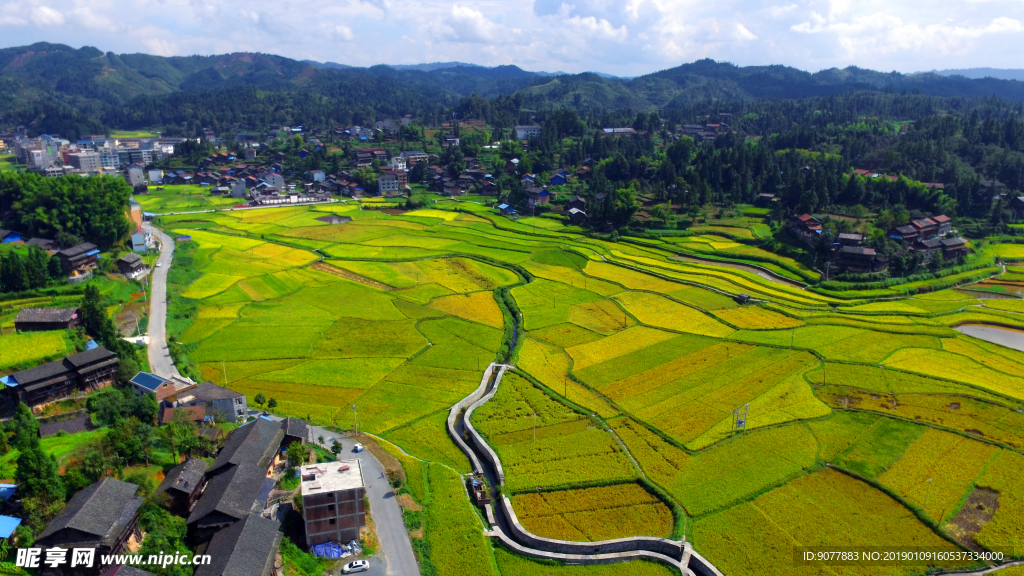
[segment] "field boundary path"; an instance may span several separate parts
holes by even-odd
[[[635,537],[593,542],[580,542],[549,539],[532,534],[521,525],[507,496],[496,492],[504,483],[504,475],[500,460],[497,455],[470,423],[471,414],[495,395],[503,375],[513,366],[493,363],[485,370],[479,387],[450,409],[447,426],[450,435],[472,463],[474,473],[486,476],[491,483],[496,505],[486,504],[484,508],[489,528],[484,531],[489,536],[498,539],[509,548],[526,556],[560,561],[571,564],[608,564],[642,558],[660,562],[679,570],[683,576],[722,576],[721,572],[693,550],[689,542],[650,537]],[[464,433],[469,436],[468,444],[463,437]]]
[[[156,375],[166,378],[181,376],[170,355],[166,338],[167,308],[167,280],[168,272],[171,266],[174,246],[173,241],[168,235],[146,222],[143,227],[148,231],[160,242],[160,252],[157,260],[158,266],[154,266],[151,278],[150,308],[148,326],[148,357],[151,371]]]

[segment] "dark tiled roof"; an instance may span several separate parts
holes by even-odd
[[[92,423],[90,416],[84,414],[73,418],[40,424],[39,429],[40,438],[46,438],[54,435],[62,431],[72,434],[97,429]]]
[[[243,518],[251,512],[260,510],[263,506],[263,502],[257,503],[266,475],[266,468],[247,464],[233,466],[229,470],[210,479],[206,488],[188,519],[188,523],[193,523],[214,512],[219,512],[237,519]]]
[[[144,498],[135,496],[138,486],[108,477],[101,480],[75,494],[64,509],[43,531],[36,540],[41,544],[49,536],[67,527],[96,537],[106,546],[112,545],[131,520],[142,503]]]
[[[116,261],[121,262],[127,264],[132,264],[141,261],[141,256],[134,252],[130,252],[121,257]]]
[[[185,462],[178,465],[168,472],[164,480],[157,489],[157,493],[172,489],[178,490],[187,493],[191,493],[195,486],[202,482],[205,471],[208,465],[205,461],[195,458],[191,458]]]
[[[78,308],[26,308],[20,310],[15,322],[70,322],[78,313]]]
[[[12,376],[21,387],[28,386],[40,381],[47,380],[65,374],[73,373],[73,367],[66,363],[66,359],[62,360],[46,363],[36,367],[14,373]]]
[[[203,382],[189,392],[198,400],[203,401],[208,401],[224,399],[232,399],[244,396],[243,394],[231,390],[214,384],[211,382]]]
[[[94,244],[86,242],[66,249],[61,250],[57,253],[70,258],[74,258],[83,255],[96,249],[97,248]]]
[[[875,256],[877,252],[873,249],[864,247],[844,246],[841,250],[842,254],[856,255],[867,256]]]
[[[214,535],[206,551],[212,559],[211,564],[199,566],[194,576],[261,576],[271,571],[273,567],[282,536],[278,529],[279,523],[251,513],[245,518],[218,532]]]
[[[233,430],[228,436],[224,446],[209,469],[211,473],[230,464],[234,465],[247,464],[262,467],[266,467],[280,446],[284,433],[279,422],[259,418],[254,421]]]
[[[33,245],[45,249],[49,248],[53,248],[57,246],[56,242],[52,240],[41,238],[33,238],[26,242],[26,244],[31,246]]]
[[[309,433],[309,427],[306,421],[297,418],[289,417],[281,421],[281,426],[286,436],[294,436],[308,439]]]
[[[217,441],[223,435],[223,431],[218,428],[211,426],[205,427],[200,430],[200,435],[212,441]]]
[[[961,237],[956,237],[954,238],[948,238],[941,241],[944,247],[958,247],[965,246],[967,241]]]
[[[77,368],[81,368],[99,362],[113,359],[117,356],[112,352],[101,346],[99,347],[69,356],[66,359],[71,365]]]

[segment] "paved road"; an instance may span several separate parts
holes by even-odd
[[[336,438],[343,445],[343,450],[339,455],[339,459],[355,459],[359,460],[370,503],[370,511],[375,524],[381,550],[380,558],[372,558],[370,570],[364,574],[371,576],[417,576],[420,572],[412,548],[409,536],[405,527],[401,509],[385,476],[383,467],[369,451],[353,453],[354,441],[317,426],[311,426],[313,441],[322,435],[328,445],[331,438]],[[270,416],[276,420],[281,420],[276,416]]]
[[[161,245],[161,249],[158,261],[161,265],[154,268],[151,277],[150,309],[148,325],[149,342],[148,347],[148,357],[152,373],[167,378],[180,375],[169,354],[166,338],[167,300],[167,275],[171,265],[173,248],[173,240],[168,236],[148,223],[144,223],[145,229],[151,232]]]

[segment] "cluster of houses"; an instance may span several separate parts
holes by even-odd
[[[956,260],[968,255],[968,241],[954,232],[952,219],[945,214],[911,221],[906,225],[898,226],[889,232],[888,238],[898,242],[910,253],[921,255],[926,263],[940,253],[946,260]],[[884,269],[887,265],[878,255],[876,250],[862,245],[865,239],[861,233],[840,233],[832,247],[836,258],[834,262],[844,269],[856,272],[876,272]],[[789,229],[798,238],[812,246],[817,242],[822,230],[821,222],[807,213],[792,216]]]
[[[0,230],[0,243],[22,244],[37,247],[58,258],[63,272],[71,283],[84,281],[91,277],[101,257],[99,248],[92,243],[84,242],[68,248],[61,249],[56,241],[42,238],[31,238],[25,241],[19,233],[7,230]],[[139,254],[147,252],[152,241],[150,233],[139,228],[131,236],[133,252],[128,253],[115,261],[118,271],[131,280],[145,275],[149,269]]]
[[[133,164],[147,165],[174,153],[174,146],[181,142],[182,138],[110,138],[104,135],[90,135],[73,142],[55,135],[43,135],[33,138],[20,134],[13,134],[8,137],[11,149],[16,156],[18,163],[25,164],[29,170],[43,173],[49,176],[59,176],[68,174],[99,175],[106,173],[118,173]]]
[[[201,435],[210,441],[212,462],[192,457],[169,470],[155,492],[166,496],[160,501],[171,513],[185,517],[189,541],[200,555],[209,555],[210,563],[197,566],[195,576],[282,576],[280,520],[290,507],[291,491],[274,491],[286,468],[286,449],[294,444],[308,445],[312,433],[306,421],[290,417],[277,422],[265,416],[249,420],[246,396],[208,382],[197,384],[185,378],[165,378],[141,371],[128,383],[139,395],[152,395],[160,406],[159,423],[170,423],[179,412],[198,423]],[[143,501],[136,484],[106,477],[74,494],[63,509],[36,538],[34,547],[48,549],[94,548],[96,556],[136,552],[145,536],[139,528],[139,512]],[[359,538],[360,529],[365,526],[364,481],[358,460],[303,465],[298,471],[302,522],[307,547],[343,545]],[[3,377],[5,398],[35,408],[114,384],[119,363],[117,355],[94,343],[86,351]],[[80,320],[78,309],[25,310],[16,319],[17,330],[73,329]],[[98,562],[88,569],[63,564],[46,572],[66,576],[90,575],[113,576],[151,576],[149,572],[130,566],[99,567]],[[92,429],[87,413],[40,426],[43,438],[59,432],[74,433]],[[21,521],[16,517],[0,516],[0,537],[9,538]],[[5,507],[18,486],[0,484],[0,506]],[[225,437],[216,422],[231,422],[241,424]]]

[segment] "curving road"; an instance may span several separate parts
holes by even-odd
[[[150,310],[148,324],[148,356],[151,372],[165,378],[181,376],[170,356],[166,340],[167,302],[167,275],[171,265],[174,246],[173,241],[169,236],[153,226],[148,222],[144,222],[144,229],[150,232],[160,245],[160,252],[157,262],[161,265],[154,267],[151,278]]]

